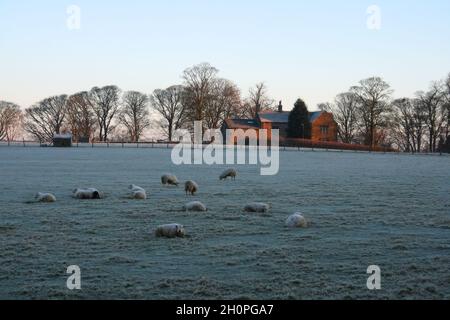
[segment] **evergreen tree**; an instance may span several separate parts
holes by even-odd
[[[300,99],[298,99],[295,104],[294,107],[289,116],[288,125],[288,138],[296,138],[311,139],[311,125],[309,119],[309,113],[306,105],[304,101]]]

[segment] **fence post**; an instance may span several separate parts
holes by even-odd
[[[25,148],[25,139],[23,137],[23,145]]]

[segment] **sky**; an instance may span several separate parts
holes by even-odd
[[[450,1],[446,0],[315,0],[163,0],[156,1],[120,0],[57,0],[0,0],[0,99],[17,103],[24,108],[52,95],[71,94],[98,86],[114,84],[125,90],[136,90],[151,94],[153,90],[182,83],[181,75],[184,69],[199,63],[208,62],[220,70],[220,76],[234,81],[246,96],[250,87],[259,82],[265,82],[273,99],[282,100],[286,109],[291,109],[297,98],[303,98],[311,109],[315,109],[318,103],[332,101],[337,94],[346,91],[360,80],[373,76],[381,76],[393,87],[396,97],[412,96],[416,91],[427,89],[431,81],[444,78],[450,71]]]

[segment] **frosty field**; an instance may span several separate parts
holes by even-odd
[[[170,160],[170,150],[156,149],[66,149],[1,147],[0,152],[0,299],[276,299],[422,299],[450,298],[450,157],[314,152],[281,152],[280,172],[277,176],[262,177],[257,166],[236,166],[240,174],[236,181],[219,181],[218,177],[226,166],[173,166]],[[200,192],[194,198],[185,196],[183,188],[161,187],[160,175],[167,172],[176,174],[181,181],[192,179],[200,184]],[[190,237],[179,239],[159,239],[152,232],[157,225],[174,222],[184,224]],[[94,187],[106,193],[106,199],[95,201],[79,201],[71,198],[71,191],[77,187]],[[382,291],[369,291],[366,286],[367,268],[372,264],[382,268]],[[298,211],[302,211],[312,225],[307,229],[291,230],[284,227],[286,216]],[[70,292],[66,287],[68,265],[80,265],[83,290]],[[242,213],[243,205],[254,201],[269,202],[273,210],[266,216]],[[132,182],[147,189],[150,198],[145,201],[126,200],[127,188]],[[208,213],[187,213],[179,211],[183,204],[192,200],[200,200],[209,207]],[[54,204],[28,203],[38,191],[53,192],[59,200]]]

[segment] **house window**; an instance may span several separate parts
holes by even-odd
[[[329,132],[329,127],[327,126],[321,126],[320,129],[322,136],[327,136]]]

